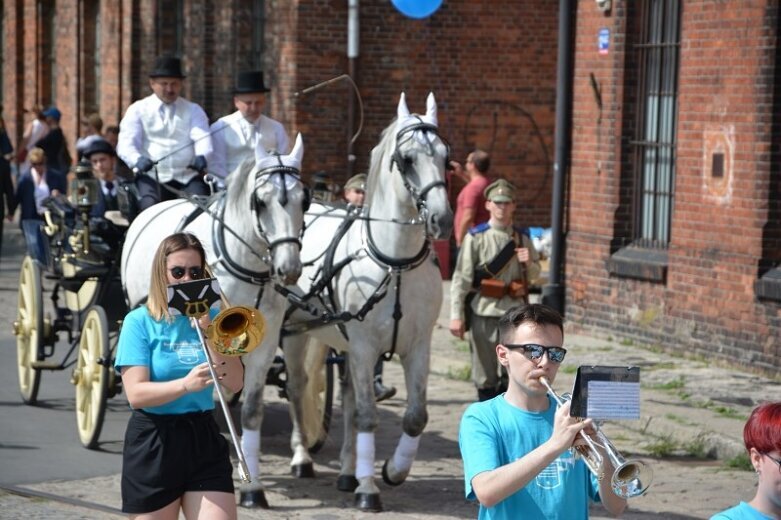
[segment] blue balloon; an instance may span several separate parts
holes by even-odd
[[[441,5],[443,0],[390,0],[396,9],[406,16],[411,18],[418,19],[426,18],[438,10]]]

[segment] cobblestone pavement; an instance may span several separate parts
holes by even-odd
[[[604,430],[624,454],[650,463],[656,476],[647,495],[632,500],[624,518],[636,520],[665,519],[677,520],[705,518],[754,494],[755,480],[753,472],[727,467],[739,460],[742,453],[742,425],[755,403],[781,397],[781,382],[711,364],[705,359],[686,359],[611,338],[568,331],[565,340],[570,352],[554,387],[561,391],[570,389],[577,365],[631,365],[641,367],[641,420],[606,423]],[[432,371],[428,387],[430,419],[422,440],[418,456],[407,483],[394,489],[379,481],[385,512],[372,516],[379,518],[435,519],[476,517],[476,506],[463,498],[462,470],[457,440],[458,421],[476,394],[471,384],[463,379],[469,365],[467,345],[452,338],[447,331],[447,314],[444,305],[432,345]],[[271,511],[240,511],[239,519],[309,518],[313,519],[364,518],[370,516],[352,509],[352,495],[335,490],[342,417],[337,403],[335,407],[330,437],[315,458],[316,479],[294,479],[289,472],[289,421],[285,404],[274,389],[267,389],[268,406],[264,424],[261,468]],[[99,519],[115,517],[109,512],[89,508],[89,503],[117,509],[120,502],[118,473],[84,480],[68,480],[24,485],[25,490],[49,495],[28,498],[0,489],[0,518],[57,519]],[[386,364],[385,383],[397,386],[399,394],[379,406],[381,424],[377,434],[377,477],[384,459],[391,455],[400,431],[405,395],[401,365],[395,360]],[[599,506],[592,507],[592,518],[607,518]],[[56,497],[87,502],[80,506],[59,502]]]

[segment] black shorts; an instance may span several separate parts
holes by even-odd
[[[157,415],[135,410],[132,414],[127,427],[124,444],[121,486],[123,512],[137,514],[155,511],[171,503],[188,491],[213,491],[233,493],[234,489],[228,443],[220,433],[210,411],[177,415]]]

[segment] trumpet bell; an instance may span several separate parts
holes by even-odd
[[[256,309],[244,306],[234,306],[223,310],[215,318],[206,330],[206,336],[214,350],[225,356],[240,356],[251,352],[259,345],[265,334],[266,323],[263,315]]]
[[[631,498],[644,494],[651,484],[653,479],[653,473],[650,467],[642,461],[636,460],[630,460],[616,468],[612,476],[611,483],[612,489],[615,494],[623,498]]]

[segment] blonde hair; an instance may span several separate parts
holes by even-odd
[[[28,160],[32,163],[36,163],[45,162],[46,158],[44,150],[38,147],[34,147],[29,151],[28,156]]]
[[[158,248],[153,259],[150,283],[149,297],[146,304],[150,314],[155,320],[167,319],[171,318],[168,308],[168,299],[167,256],[178,251],[190,249],[199,253],[201,260],[201,266],[204,270],[205,276],[211,276],[205,264],[205,251],[200,241],[195,235],[188,233],[176,233],[165,238]]]

